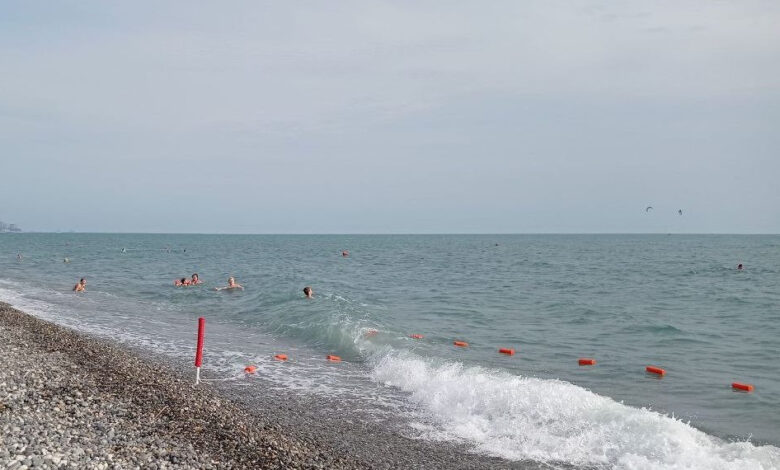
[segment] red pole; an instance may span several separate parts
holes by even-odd
[[[202,364],[203,351],[203,347],[205,332],[205,317],[199,317],[198,322],[198,333],[196,353],[195,359],[196,375],[196,384],[200,383],[199,382],[200,368]]]

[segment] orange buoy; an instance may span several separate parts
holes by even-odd
[[[513,355],[515,354],[515,350],[512,348],[501,348],[498,350],[500,354]]]
[[[661,376],[665,375],[666,371],[664,369],[653,366],[647,366],[646,368],[646,372],[656,374]]]
[[[459,341],[454,341],[453,344],[458,347],[468,347],[468,343],[467,342]]]
[[[274,356],[274,358],[281,361],[285,361],[288,359],[287,355],[283,354],[278,354]]]
[[[253,365],[250,365],[245,367],[244,372],[249,374],[253,374],[255,373],[257,368]]]
[[[596,360],[592,358],[579,358],[578,363],[581,366],[589,366],[596,365]]]
[[[732,388],[747,392],[751,392],[754,390],[754,386],[752,384],[748,384],[736,382],[732,383]]]
[[[329,355],[326,357],[328,361],[335,362],[340,362],[341,360],[342,359],[338,356],[334,355]]]
[[[409,336],[414,339],[422,339],[425,337],[421,334],[413,334]]]

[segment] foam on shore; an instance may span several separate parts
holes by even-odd
[[[0,379],[0,467],[11,468],[155,468],[367,468],[363,462],[347,458],[318,443],[302,441],[217,395],[206,385],[193,388],[191,383],[163,365],[146,361],[115,346],[38,319],[0,303],[0,354],[4,359]]]
[[[533,462],[514,462],[468,453],[465,447],[407,438],[397,432],[388,421],[376,423],[354,408],[338,409],[349,401],[269,389],[267,379],[253,376],[250,380],[260,387],[232,386],[230,382],[208,382],[193,388],[191,377],[183,377],[172,364],[153,354],[149,360],[117,344],[62,327],[27,314],[0,302],[0,356],[4,357],[5,376],[0,371],[0,388],[13,387],[13,393],[2,396],[0,411],[0,466],[27,462],[58,462],[59,468],[99,468],[149,466],[184,468],[454,468],[539,469],[541,464]]]
[[[618,468],[666,469],[672,468],[731,469],[780,469],[780,449],[771,445],[757,446],[747,442],[727,442],[707,434],[675,418],[644,408],[633,408],[564,381],[532,378],[450,362],[435,364],[408,353],[386,354],[374,364],[373,375],[375,380],[410,393],[411,399],[423,408],[434,421],[434,425],[420,424],[420,428],[429,439],[464,440],[476,444],[479,451],[512,460],[527,459],[544,462],[563,462],[578,466],[602,466]]]
[[[517,462],[528,460],[588,467],[597,466],[624,468],[780,468],[780,449],[773,446],[757,446],[749,442],[727,442],[707,434],[682,421],[651,410],[630,407],[567,382],[525,377],[506,372],[464,365],[432,357],[423,358],[403,348],[410,341],[406,336],[384,332],[377,337],[366,337],[367,326],[340,311],[351,308],[343,298],[332,298],[339,306],[331,316],[302,317],[283,333],[350,354],[357,360],[367,358],[372,380],[393,387],[401,398],[407,395],[422,413],[403,414],[422,437],[439,441],[462,442],[483,453]],[[310,361],[300,356],[292,363],[282,365],[266,356],[255,358],[246,352],[212,348],[210,367],[219,367],[222,374],[236,374],[250,360],[257,360],[264,394],[275,379],[283,393],[317,393],[333,395],[346,390],[349,394],[341,405],[356,408],[374,406],[384,399],[391,403],[396,396],[387,397],[383,390],[355,386],[367,370],[362,367],[329,367],[319,355]],[[126,331],[102,327],[61,317],[62,307],[16,295],[14,289],[0,289],[0,298],[8,298],[44,318],[73,326],[93,334],[122,338],[147,350],[174,356],[192,345],[175,343],[168,336],[159,342],[145,334],[134,337]],[[271,325],[282,330],[287,323]],[[215,345],[213,332],[210,345]],[[357,389],[360,396],[352,396]]]

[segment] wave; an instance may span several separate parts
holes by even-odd
[[[684,335],[689,333],[670,324],[633,324],[622,328],[620,331],[621,334],[652,334],[662,336],[666,335],[671,336]]]
[[[374,360],[372,378],[376,381],[409,393],[411,400],[433,420],[434,426],[418,425],[426,438],[465,441],[475,445],[477,451],[512,460],[529,459],[553,464],[562,463],[578,466],[631,469],[636,468],[768,469],[780,467],[780,449],[772,446],[756,446],[749,442],[727,442],[707,434],[678,419],[644,408],[633,408],[564,381],[517,376],[505,372],[465,366],[456,362],[436,362],[417,357],[410,353],[397,351]]]
[[[761,469],[780,468],[780,449],[771,445],[757,446],[749,442],[728,442],[707,434],[678,419],[644,408],[633,408],[564,381],[526,377],[433,357],[421,357],[409,350],[408,335],[389,331],[361,303],[335,295],[322,295],[315,304],[279,299],[258,321],[277,334],[346,353],[345,358],[366,361],[371,380],[401,391],[422,413],[411,418],[426,439],[464,441],[480,452],[512,460],[532,460],[555,464],[609,468],[654,468]],[[73,326],[79,318],[67,319],[59,315],[61,307],[17,294],[20,284],[4,281],[0,285],[0,297],[36,312],[42,317]],[[304,372],[291,376],[286,365],[277,375],[286,386],[308,391],[335,382],[346,373],[332,368],[327,380],[313,380],[315,368],[300,360],[296,365]],[[188,347],[189,343],[174,343],[161,323],[159,335],[146,332],[135,337],[121,334],[119,339],[172,355]],[[247,359],[244,354],[224,349],[224,361],[235,369]],[[117,336],[115,329],[81,323],[77,327],[97,334]],[[65,300],[81,303],[92,298],[66,295]],[[277,365],[269,359],[263,372],[270,374]],[[377,336],[366,335],[373,327],[381,331]],[[661,325],[661,330],[680,331],[669,325]]]

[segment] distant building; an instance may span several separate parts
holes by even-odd
[[[21,232],[22,230],[15,224],[8,224],[4,222],[0,221],[0,233],[7,232]]]

